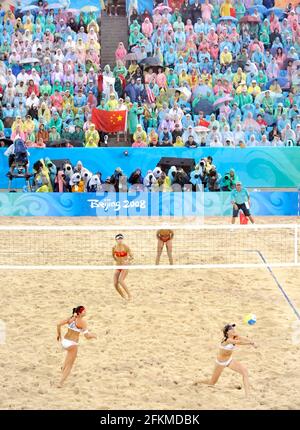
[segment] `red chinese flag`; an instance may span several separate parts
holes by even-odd
[[[92,123],[94,123],[97,130],[109,133],[119,132],[126,131],[127,114],[127,110],[117,111],[111,111],[101,110],[94,108],[92,111]]]
[[[230,16],[235,18],[236,16],[236,10],[234,8],[230,8]]]
[[[209,127],[210,124],[211,123],[203,119],[200,119],[199,122],[199,126]]]

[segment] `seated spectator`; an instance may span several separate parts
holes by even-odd
[[[143,140],[143,137],[140,133],[138,136],[137,134],[136,141],[135,139],[132,145],[132,147],[146,147],[148,146],[146,140]]]
[[[75,128],[75,132],[71,134],[70,138],[70,142],[71,142],[73,146],[83,146],[85,141],[85,134],[81,127],[78,125],[76,125]]]
[[[167,126],[164,126],[162,131],[160,132],[159,137],[159,142],[160,146],[172,146],[172,135],[170,131],[169,131]]]
[[[93,147],[97,147],[100,139],[98,131],[95,129],[95,125],[93,124],[92,123],[89,127],[89,128],[85,133],[85,146]]]
[[[180,125],[179,123],[175,123],[175,127],[172,133],[172,139],[173,143],[175,143],[177,138],[177,137],[181,137],[183,133],[183,131],[181,127],[180,129]]]
[[[46,143],[47,143],[49,139],[49,134],[47,130],[45,129],[45,125],[42,123],[40,123],[38,131],[36,135],[36,139],[38,142],[41,138],[45,144]]]
[[[147,133],[143,129],[141,124],[137,124],[135,133],[133,135],[133,140],[136,141],[140,137],[143,142],[146,142],[147,140]]]
[[[55,126],[54,124],[51,128],[50,128],[48,141],[50,145],[53,145],[59,143],[61,139],[60,133],[59,132]]]
[[[185,147],[190,148],[197,148],[198,146],[197,142],[195,141],[193,136],[191,134],[189,137],[188,135],[188,139],[185,143]]]
[[[158,143],[158,135],[153,127],[148,135],[148,140],[147,138],[148,146],[151,147],[157,147]]]

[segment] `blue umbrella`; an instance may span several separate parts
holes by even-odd
[[[253,6],[247,9],[247,11],[250,15],[254,13],[255,10],[259,11],[258,12],[261,16],[265,15],[268,9],[265,6],[259,5],[255,6]]]
[[[207,95],[207,93],[212,94],[212,90],[210,86],[204,84],[199,86],[198,87],[194,92],[194,97],[202,97],[200,96],[206,97]]]
[[[284,11],[282,9],[274,7],[275,8],[268,9],[265,14],[265,15],[269,16],[267,15],[270,15],[273,11],[274,13],[279,19],[283,17],[284,15]]]
[[[204,115],[209,115],[214,112],[216,110],[212,103],[205,99],[200,99],[193,107],[193,112],[197,114],[201,111],[203,111]]]
[[[279,85],[280,85],[281,88],[285,88],[289,83],[287,79],[285,78],[278,78],[277,80]],[[273,83],[274,83],[276,79],[273,79],[267,82],[266,86],[267,91]]]
[[[236,23],[239,21],[235,18],[230,16],[224,16],[226,17],[222,17],[218,19],[218,22],[224,21],[228,21]]]
[[[35,5],[28,5],[30,6],[26,6],[21,9],[22,12],[30,11],[34,11],[39,10],[39,7]]]
[[[22,10],[26,7],[33,4],[33,3],[37,3],[37,0],[22,0],[19,9],[23,9]]]

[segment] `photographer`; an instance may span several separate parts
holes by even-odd
[[[146,191],[147,191],[151,192],[156,190],[157,181],[154,175],[152,170],[149,170],[143,181],[144,187],[145,185]]]
[[[203,181],[204,183],[205,173],[199,163],[197,166],[196,164],[195,170],[191,172],[190,177],[190,181],[193,186],[193,191],[200,191],[204,190]]]
[[[222,177],[220,173],[218,173],[214,165],[210,170],[209,174],[207,176],[207,183],[208,191],[213,192],[219,192],[220,190],[220,185]]]
[[[53,191],[49,175],[49,172],[45,164],[43,159],[36,161],[33,166],[33,169],[35,172],[33,179],[33,186],[36,192],[51,192]]]
[[[235,174],[235,170],[234,169],[230,169],[230,171],[225,174],[222,181],[222,185],[221,187],[222,191],[231,191],[236,188],[235,187],[236,184],[239,180],[238,176]]]
[[[124,191],[122,184],[125,177],[124,178],[122,170],[119,166],[118,168],[116,168],[113,174],[110,178],[110,184],[114,186],[115,190],[115,192],[119,192],[121,188],[121,191]]]
[[[130,184],[134,187],[132,188],[136,188],[137,185],[143,184],[143,178],[142,174],[141,169],[137,168],[134,172],[132,172],[128,180],[129,184]]]
[[[186,185],[190,183],[189,178],[189,177],[185,171],[181,168],[178,168],[176,173],[175,175],[174,182],[172,186],[172,190],[175,191],[186,191]]]

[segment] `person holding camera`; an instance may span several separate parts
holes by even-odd
[[[112,176],[110,178],[110,184],[114,186],[115,190],[115,192],[119,192],[122,187],[122,183],[123,175],[122,169],[119,167],[117,167],[114,172]]]
[[[128,180],[129,184],[131,184],[131,189],[138,189],[143,187],[143,181],[144,179],[142,175],[141,169],[137,168],[134,172],[132,172]]]
[[[250,196],[248,192],[245,188],[242,188],[242,184],[239,180],[236,184],[236,188],[231,192],[231,203],[233,206],[232,220],[232,224],[235,224],[235,221],[238,216],[240,210],[242,210],[245,216],[248,217],[252,224],[254,224],[254,220],[250,213]]]
[[[236,184],[239,180],[238,176],[236,174],[234,169],[230,169],[230,171],[224,175],[222,182],[222,191],[231,191],[235,189],[235,186]]]
[[[213,192],[220,192],[220,186],[221,180],[222,178],[220,173],[218,173],[214,165],[209,172],[207,176],[207,183],[208,191]]]

